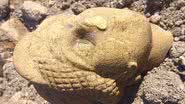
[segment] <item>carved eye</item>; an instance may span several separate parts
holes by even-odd
[[[82,42],[87,42],[88,43],[89,42],[94,45],[96,44],[95,39],[96,41],[96,32],[90,31],[83,28],[79,28],[81,29],[76,29],[75,33],[76,31],[76,35],[77,41]]]

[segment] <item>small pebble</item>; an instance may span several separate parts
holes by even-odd
[[[10,52],[6,51],[7,52],[3,52],[1,55],[2,59],[4,60],[10,58],[12,56]]]
[[[171,58],[178,58],[185,53],[185,42],[179,41],[178,42],[174,42],[172,47],[169,52]]]
[[[180,59],[180,63],[183,67],[184,68],[185,68],[185,57],[184,56],[180,56],[179,59]],[[185,69],[184,69],[184,70],[185,70]]]
[[[177,26],[181,26],[179,25],[183,24],[184,21],[180,20],[178,21],[176,21],[175,24]]]
[[[184,7],[185,5],[185,1],[183,0],[177,0],[177,5],[175,5],[179,8]]]
[[[49,0],[48,3],[49,6],[53,6],[56,2],[55,0]]]
[[[155,14],[150,17],[150,22],[155,23],[155,24],[159,22],[161,18],[162,17],[158,14]]]
[[[73,13],[77,15],[78,14],[84,11],[86,8],[84,5],[77,3],[76,3],[72,5],[72,11],[75,12]]]
[[[59,7],[63,10],[65,10],[69,8],[70,7],[70,3],[68,2],[63,2],[61,6]]]
[[[180,38],[179,37],[175,37],[174,40],[175,42],[176,40],[176,42],[180,40]]]
[[[181,27],[174,27],[171,31],[174,37],[177,37],[181,36],[181,31],[182,31]]]
[[[184,35],[185,35],[185,25],[181,25],[181,34]]]

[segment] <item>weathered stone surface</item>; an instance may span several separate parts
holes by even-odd
[[[28,31],[26,27],[24,25],[18,18],[14,17],[9,20],[3,23],[0,27],[0,28],[6,32],[8,32],[6,34],[10,40],[11,39],[13,41],[17,41],[23,37]]]
[[[14,41],[8,34],[7,36],[7,32],[4,30],[0,29],[0,53],[1,53],[10,49],[10,50],[14,48],[15,47],[15,43],[12,41]]]
[[[21,95],[22,93],[21,92],[17,92],[17,93],[10,98],[11,99],[6,100],[3,102],[1,103],[6,104],[36,104],[36,103],[30,100],[24,100]]]
[[[30,29],[35,28],[35,26],[39,24],[44,18],[45,20],[46,15],[47,17],[47,12],[48,12],[47,8],[38,3],[31,1],[25,1],[22,6],[21,10],[22,14],[22,17],[27,25]]]
[[[31,20],[38,21],[38,22],[44,19],[47,14],[47,8],[38,3],[31,1],[26,1],[23,3],[22,10],[23,14],[23,18],[25,18]]]
[[[184,84],[181,79],[180,81],[180,76],[177,74],[173,72],[162,69],[164,68],[161,68],[153,70],[146,76],[145,76],[144,80],[140,86],[140,88],[137,94],[138,94],[133,103],[132,104],[168,104],[185,104],[183,103],[182,103],[185,96],[184,94],[185,92],[185,88]]]
[[[160,21],[161,17],[160,15],[156,13],[157,14],[152,15],[150,18],[150,22],[154,23],[155,24],[156,24]]]
[[[94,103],[111,104],[116,104],[123,95],[123,88],[135,83],[135,79],[143,72],[150,70],[161,63],[172,44],[172,34],[163,30],[159,27],[148,22],[146,18],[138,13],[126,9],[96,8],[88,9],[77,16],[73,15],[58,15],[47,19],[41,24],[37,30],[26,36],[17,44],[14,54],[14,62],[18,72],[25,78],[35,83],[48,86],[61,92],[60,104],[64,103],[67,104],[90,104]],[[161,40],[158,40],[159,36]]]

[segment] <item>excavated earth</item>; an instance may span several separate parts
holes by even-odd
[[[21,77],[16,71],[12,61],[13,51],[16,44],[16,37],[20,35],[24,35],[25,31],[34,31],[41,22],[46,18],[53,15],[64,13],[68,13],[77,15],[86,9],[94,7],[99,7],[124,8],[128,8],[135,11],[139,12],[147,17],[152,23],[156,24],[164,29],[172,32],[174,39],[173,45],[169,52],[164,61],[161,65],[146,73],[143,77],[141,82],[134,86],[130,86],[126,91],[125,95],[120,102],[120,104],[185,104],[185,1],[183,0],[32,0],[28,2],[24,2],[27,0],[0,0],[0,66],[0,104],[53,104],[46,101],[37,93],[35,89],[39,88],[39,86],[34,87],[31,83]],[[18,25],[14,23],[6,22],[13,18],[18,18],[23,25]],[[2,25],[8,23],[10,26]],[[17,28],[20,26],[26,26],[24,27]],[[36,12],[33,8],[37,8]],[[50,93],[45,90],[49,95]],[[21,29],[26,28],[27,30]]]

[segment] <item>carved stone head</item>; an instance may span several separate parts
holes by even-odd
[[[15,49],[14,56],[14,62],[18,72],[25,78],[34,83],[47,86],[60,92],[61,96],[60,97],[61,101],[60,104],[95,104],[98,102],[104,104],[116,104],[123,95],[124,87],[136,83],[136,79],[144,72],[150,70],[154,67],[159,65],[163,60],[172,44],[172,36],[170,32],[168,32],[153,24],[149,23],[147,19],[142,15],[133,11],[126,9],[100,8],[93,8],[87,10],[76,16],[64,14],[58,15],[48,18],[41,24],[37,30],[29,34],[19,41]]]

